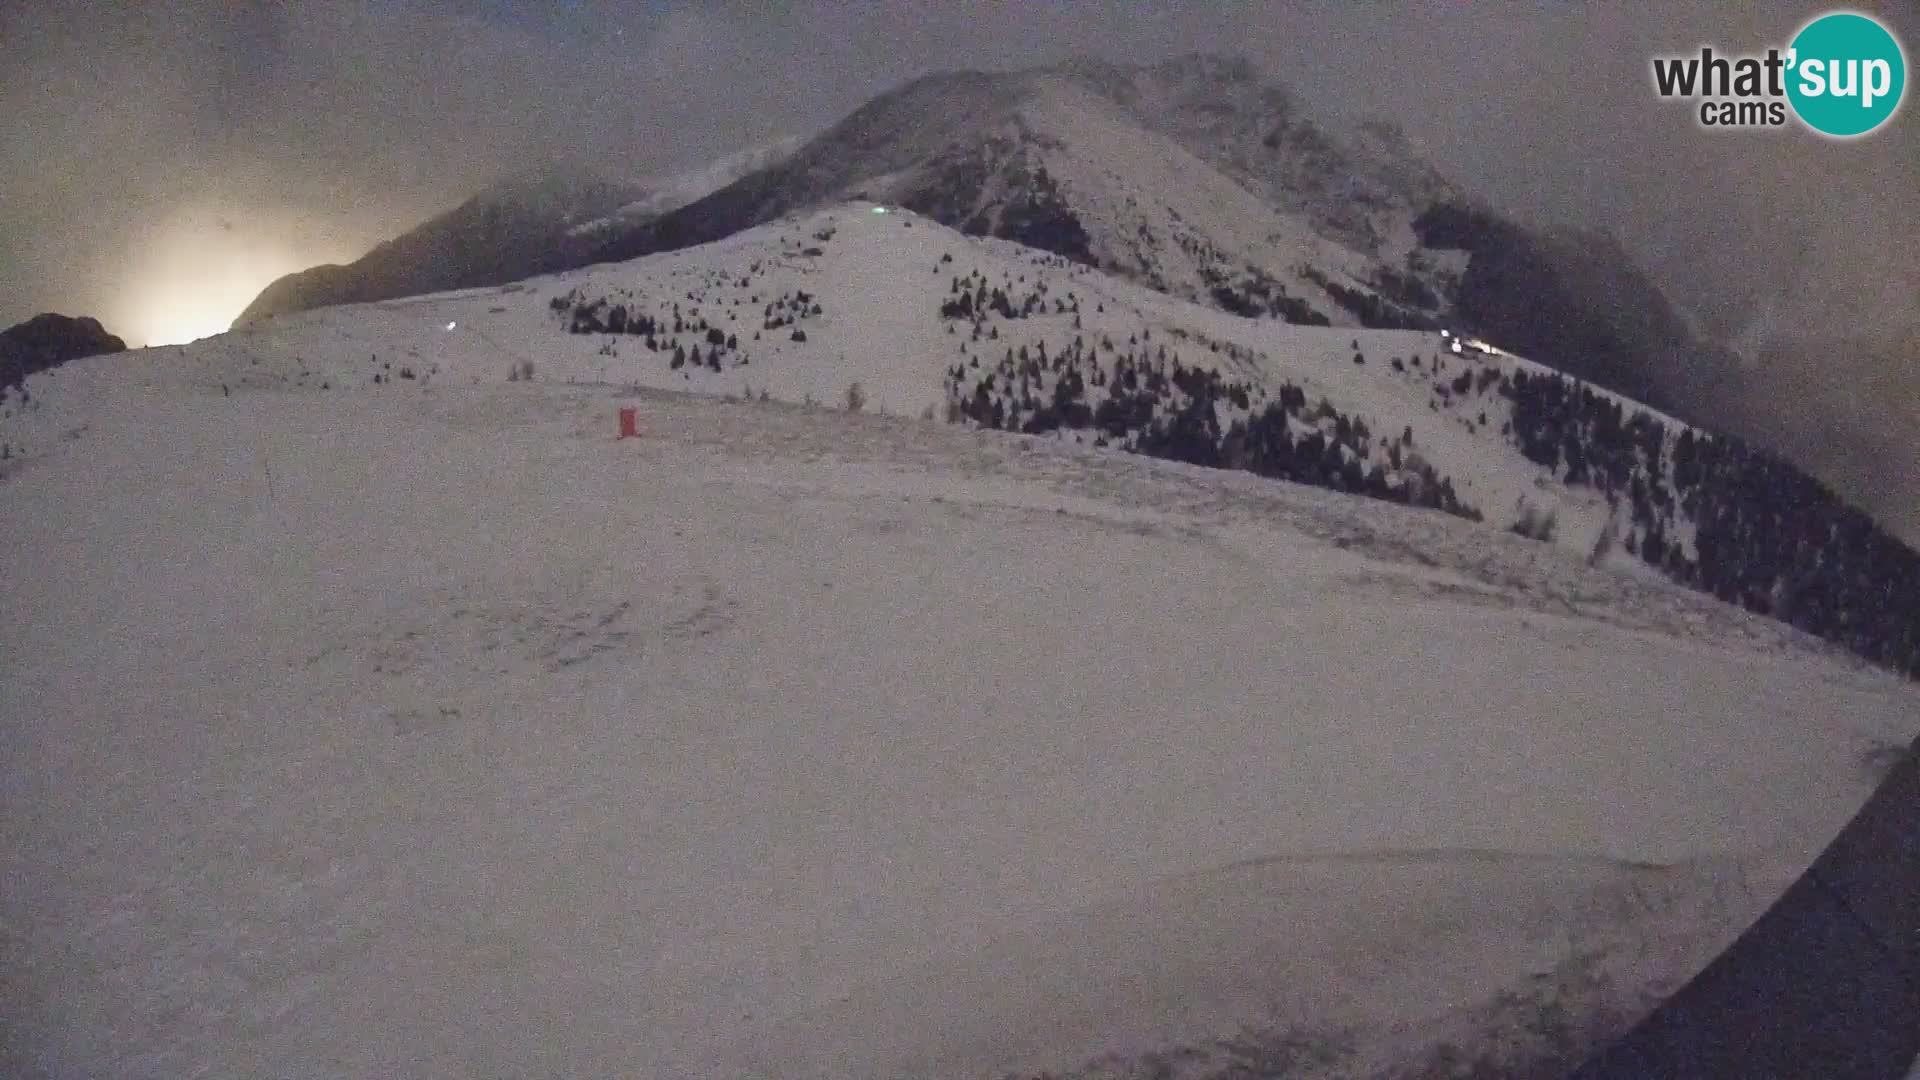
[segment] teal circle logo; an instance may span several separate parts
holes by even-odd
[[[1790,45],[1787,95],[1794,110],[1809,127],[1829,136],[1846,138],[1867,134],[1882,125],[1896,113],[1904,96],[1906,67],[1903,50],[1891,32],[1870,17],[1850,12],[1836,12],[1819,17],[1802,28]]]

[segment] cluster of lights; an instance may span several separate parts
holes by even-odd
[[[1449,329],[1442,329],[1440,333],[1442,338],[1448,341],[1450,350],[1454,355],[1462,354],[1467,347],[1485,354],[1492,355],[1500,350],[1479,339],[1465,339],[1457,335],[1452,334]]]

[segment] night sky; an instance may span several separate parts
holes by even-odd
[[[1242,51],[1324,111],[1386,115],[1400,122],[1449,174],[1524,217],[1612,227],[1672,292],[1724,335],[1835,334],[1913,326],[1920,281],[1912,252],[1920,193],[1920,125],[1908,109],[1880,134],[1844,145],[1798,130],[1711,134],[1696,127],[1686,105],[1654,99],[1648,58],[1713,44],[1737,52],[1783,44],[1816,9],[1791,4],[1533,5],[975,5],[971,4],[801,5],[770,15],[768,5],[522,4],[464,4],[0,4],[0,325],[46,309],[95,315],[135,343],[183,322],[224,324],[272,276],[318,262],[349,260],[499,177],[544,160],[585,161],[614,174],[641,175],[789,134],[816,131],[883,90],[930,69],[1028,67],[1083,51],[1125,63],[1194,50]],[[1911,42],[1920,28],[1913,8],[1865,4]]]

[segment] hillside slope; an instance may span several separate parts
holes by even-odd
[[[794,140],[785,140],[731,154],[693,170],[638,181],[611,179],[580,169],[549,167],[497,183],[454,208],[379,246],[351,264],[317,266],[273,281],[234,321],[239,327],[276,314],[515,281],[533,275],[587,264],[610,236],[642,224],[729,183],[748,172],[768,166],[792,150]]]
[[[267,287],[234,321],[238,327],[278,313],[514,281],[530,275],[579,265],[594,239],[572,231],[579,225],[617,210],[647,194],[640,186],[550,170],[496,185],[346,265],[323,265],[282,277]]]
[[[1045,251],[962,235],[896,206],[854,204],[785,218],[699,248],[500,287],[286,317],[181,353],[201,378],[233,386],[483,382],[526,376],[843,404],[855,383],[867,408],[1064,438],[1434,508],[1542,539],[1624,572],[1655,572],[1826,638],[1878,664],[1920,674],[1920,558],[1800,471],[1777,459],[1501,350],[1432,332],[1309,327],[1234,315],[1125,282]],[[0,423],[0,443],[40,447],[54,434],[25,415]]]
[[[1449,515],[1063,442],[909,420],[558,381],[667,368],[659,355],[600,357],[606,335],[567,335],[546,302],[622,268],[507,291],[328,311],[128,362],[88,359],[31,379],[31,405],[6,423],[50,434],[0,477],[0,541],[27,572],[0,577],[0,872],[0,982],[12,989],[0,1060],[7,1075],[977,1075],[1180,1061],[1209,1076],[1258,1059],[1341,1076],[1479,1058],[1508,1072],[1577,1055],[1692,972],[1778,891],[1866,795],[1877,755],[1915,733],[1915,692],[1779,626],[1667,584],[1588,568],[1580,557]],[[805,351],[766,349],[712,380],[786,370],[790,389],[836,385],[880,356],[836,320],[888,306],[890,273],[844,219],[833,238],[874,274],[871,297],[823,289]],[[1053,285],[1116,309],[1159,299],[1085,276]],[[699,290],[689,261],[627,267],[681,290]],[[510,348],[541,345],[535,380],[504,383]],[[891,346],[895,365],[919,346],[906,311]],[[620,406],[639,410],[644,437],[613,439]],[[943,355],[910,384],[940,401]]]
[[[1239,317],[1167,297],[1030,248],[963,236],[910,212],[862,202],[784,219],[701,248],[501,287],[284,317],[181,354],[234,384],[360,384],[398,380],[498,381],[530,361],[542,380],[632,384],[840,405],[855,382],[873,410],[972,421],[1137,449],[1198,395],[1218,398],[1210,428],[1222,431],[1285,399],[1294,433],[1321,432],[1333,476],[1313,477],[1342,485],[1347,461],[1371,473],[1412,501],[1436,502],[1440,480],[1458,475],[1449,506],[1507,525],[1528,511],[1561,514],[1564,542],[1586,553],[1605,524],[1604,499],[1560,485],[1494,434],[1512,412],[1491,381],[1506,372],[1541,370],[1516,358],[1477,352],[1456,356],[1440,333],[1316,328]]]

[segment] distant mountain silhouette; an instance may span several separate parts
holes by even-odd
[[[495,184],[457,207],[378,247],[351,264],[316,266],[275,280],[234,320],[237,327],[280,313],[457,289],[501,284],[587,264],[610,235],[691,201],[786,153],[794,143],[789,139],[715,160],[691,171],[642,182],[606,178],[584,171],[551,167]]]
[[[82,357],[124,351],[128,348],[122,339],[107,332],[99,321],[89,317],[70,317],[52,313],[43,313],[0,332],[0,390],[20,384],[27,376]]]

